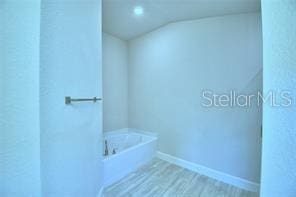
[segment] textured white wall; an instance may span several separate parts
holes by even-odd
[[[264,105],[263,134],[262,166],[261,193],[261,197],[276,197],[280,196],[291,197],[296,197],[296,133],[295,116],[296,118],[295,101],[291,107],[281,108],[271,107],[268,105]],[[295,91],[296,83],[296,11],[296,1],[276,1],[262,0],[262,8],[264,55],[264,92],[266,93],[270,90],[283,91],[291,91],[295,100],[296,93]]]
[[[233,15],[175,23],[166,26],[130,41],[129,46],[129,127],[157,132],[159,137],[159,150],[172,155],[225,173],[259,183],[260,176],[261,138],[260,140],[261,108],[256,107],[248,109],[228,108],[205,108],[201,106],[202,101],[201,94],[204,89],[227,93],[231,90],[236,90],[240,92],[254,92],[261,89],[262,72],[261,20],[260,13]]]
[[[42,191],[43,197],[50,196],[55,197],[59,196],[84,197],[96,196],[102,184],[102,125],[102,106],[101,102],[76,103],[71,106],[64,105],[64,96],[71,96],[74,98],[91,98],[95,96],[102,97],[101,83],[101,1],[97,0],[54,1],[50,0],[42,1],[41,18],[41,31],[40,64],[41,68],[40,85],[41,93],[40,91],[41,135],[41,159],[42,181]]]
[[[103,36],[103,43],[102,47],[103,51],[103,95],[104,99],[103,110],[103,131],[109,131],[118,129],[127,128],[128,126],[128,69],[127,62],[128,64],[127,55],[127,42],[119,39],[108,34],[104,33]]]
[[[0,98],[0,197],[8,197],[41,196],[40,163],[40,143],[39,120],[39,46],[40,24],[40,0],[33,0],[31,1],[0,1],[0,54],[0,87],[1,91]]]

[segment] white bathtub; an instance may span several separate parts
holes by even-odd
[[[104,188],[114,183],[133,171],[142,165],[148,162],[155,156],[156,152],[157,141],[157,137],[154,135],[152,133],[129,129],[124,129],[120,130],[107,132],[104,135],[104,142],[107,141],[109,155],[104,157],[103,161],[104,169]],[[105,153],[105,143],[104,143],[103,154]],[[114,148],[116,153],[112,154]]]

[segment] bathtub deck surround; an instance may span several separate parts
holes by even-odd
[[[127,128],[108,132],[104,132],[104,138],[105,144],[103,152],[104,156],[103,162],[104,176],[104,186],[106,187],[118,181],[130,173],[136,170],[143,165],[151,161],[154,156],[155,158],[157,147],[157,138],[154,133]]]
[[[257,193],[247,191],[207,177],[194,172],[159,159],[155,158],[148,164],[125,177],[123,179],[104,189],[104,197],[125,196],[139,196],[143,197],[160,196],[188,196],[211,197],[223,196],[240,197],[258,197]]]

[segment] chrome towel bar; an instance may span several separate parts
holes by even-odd
[[[72,103],[73,102],[79,102],[91,101],[93,102],[100,101],[103,99],[101,98],[96,98],[98,97],[90,98],[80,98],[74,99],[69,96],[66,96],[65,99],[65,104],[68,105]]]

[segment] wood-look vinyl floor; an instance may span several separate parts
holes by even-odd
[[[258,197],[258,194],[241,189],[213,179],[208,177],[180,167],[162,160],[155,158],[154,160],[110,186],[104,189],[104,197]]]

